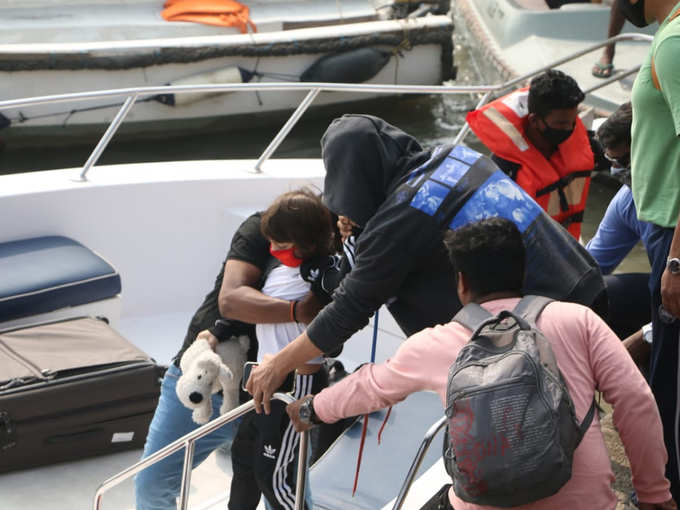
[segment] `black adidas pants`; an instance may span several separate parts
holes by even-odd
[[[286,404],[277,400],[271,400],[271,411],[269,415],[252,413],[248,414],[241,423],[232,447],[232,460],[233,472],[242,475],[232,479],[229,510],[243,510],[255,507],[259,499],[259,494],[262,493],[275,510],[293,510],[295,503],[296,470],[299,444],[299,435],[294,429],[285,410]],[[316,394],[328,385],[327,371],[323,368],[315,374],[294,376],[293,396],[297,399],[309,394]],[[291,390],[293,377],[290,377],[278,391],[287,392]],[[254,487],[247,480],[252,479],[252,472],[258,487]]]

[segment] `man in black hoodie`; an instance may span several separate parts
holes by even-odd
[[[501,216],[514,222],[522,234],[527,251],[527,273],[524,292],[594,306],[603,300],[604,283],[597,264],[581,245],[564,229],[552,220],[536,203],[488,158],[464,146],[440,146],[424,151],[416,139],[380,119],[366,115],[347,115],[333,121],[322,138],[322,154],[327,173],[324,186],[324,198],[330,210],[357,224],[356,263],[333,294],[333,299],[309,325],[306,331],[275,356],[266,360],[252,372],[246,388],[253,395],[257,412],[269,413],[269,400],[289,372],[295,367],[323,353],[332,351],[367,324],[371,315],[385,303],[404,333],[410,335],[426,327],[448,322],[461,306],[456,294],[455,272],[450,265],[442,240],[443,232],[483,218]]]

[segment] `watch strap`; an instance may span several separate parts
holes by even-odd
[[[313,424],[321,424],[322,422],[318,417],[315,412],[313,404],[314,396],[309,397],[309,405],[308,403],[311,412],[310,417],[310,422]]]
[[[672,257],[667,259],[666,266],[672,274],[679,274],[680,272],[680,258],[674,257]]]
[[[317,417],[314,410],[313,403],[313,395],[305,397],[300,410],[305,409],[305,414],[308,415],[303,417],[302,412],[300,412],[300,417],[302,421],[311,425],[322,423]]]

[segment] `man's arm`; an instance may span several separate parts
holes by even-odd
[[[220,316],[249,323],[278,323],[291,322],[291,306],[289,301],[271,297],[264,294],[256,288],[262,276],[262,270],[255,265],[241,260],[231,259],[225,263],[224,274],[218,300]],[[296,306],[296,317],[299,322],[309,323],[320,309],[320,304],[311,291]]]
[[[271,409],[270,402],[272,394],[281,386],[287,375],[297,367],[302,365],[307,361],[322,355],[322,351],[313,344],[305,331],[301,335],[274,356],[265,358],[258,366],[254,367],[246,385],[246,389],[253,397],[256,412],[261,414],[263,407],[265,414],[270,414]]]
[[[646,341],[645,329],[649,328],[651,334],[651,323],[650,323],[631,335],[624,339],[623,339],[622,343],[635,363],[639,366],[643,367],[648,366],[651,347],[651,342]]]
[[[403,343],[391,359],[381,364],[366,364],[357,371],[316,395],[314,399],[314,410],[317,418],[324,423],[333,423],[344,418],[368,413],[391,406],[401,401],[414,392],[425,390],[436,390],[445,385],[450,362],[455,356],[450,352],[444,356],[436,349],[443,344],[431,342],[432,330],[426,330],[412,336]],[[304,398],[287,405],[287,411],[296,429],[300,432],[310,427],[299,420],[299,408]],[[448,350],[452,351],[453,347],[449,346]]]
[[[676,143],[680,144],[680,68],[677,64],[677,56],[680,51],[680,37],[673,37],[663,41],[658,47],[654,56],[655,62],[655,68],[662,94],[665,99],[674,122],[675,132],[677,136]],[[667,311],[676,317],[680,317],[680,275],[673,275],[666,269],[662,275],[661,284],[661,290],[662,302]],[[669,254],[669,258],[675,257],[680,258],[680,217],[675,230]],[[669,167],[668,171],[677,172],[677,168]]]
[[[623,186],[609,204],[594,236],[585,247],[596,261],[604,275],[610,274],[620,263],[640,239],[640,234],[626,222],[627,217],[636,222],[635,214],[627,214],[627,207],[633,207],[632,194],[628,186]]]
[[[427,221],[418,221],[419,210],[411,217],[407,217],[401,222],[403,226],[396,239],[381,232],[365,232],[358,240],[356,261],[354,266],[341,282],[333,295],[333,301],[324,308],[308,327],[307,334],[314,345],[324,352],[332,352],[359,330],[366,326],[372,314],[392,297],[396,296],[410,273],[416,271],[420,265],[431,262],[429,255],[442,246],[441,233]]]
[[[640,501],[649,504],[659,504],[669,501],[671,497],[669,489],[670,485],[664,474],[667,457],[660,417],[654,398],[649,387],[619,339],[595,313],[585,309],[585,332],[584,346],[588,351],[591,366],[597,387],[613,408],[613,422],[620,435],[628,458],[630,462],[634,485]]]
[[[270,408],[269,399],[290,371],[324,352],[332,352],[352,335],[366,325],[372,313],[396,293],[413,266],[418,250],[428,254],[432,248],[432,243],[441,240],[437,235],[427,235],[427,230],[416,223],[416,232],[402,232],[407,236],[411,235],[411,242],[399,245],[382,235],[374,234],[368,243],[359,238],[358,254],[355,266],[345,278],[333,295],[333,299],[309,325],[308,329],[270,360],[254,369],[248,382],[247,389],[254,397],[257,413],[261,412],[260,404],[264,405],[265,414],[269,414]],[[421,236],[430,241],[420,242]]]

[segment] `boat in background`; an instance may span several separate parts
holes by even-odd
[[[180,21],[166,22],[161,16],[163,0],[6,0],[0,8],[0,99],[147,85],[299,81],[429,85],[441,83],[454,75],[452,43],[453,23],[447,13],[449,1],[391,2],[384,0],[259,0],[244,2],[249,8],[250,18],[258,31],[243,33],[239,27],[225,27]],[[245,128],[249,123],[266,123],[266,114],[291,110],[303,97],[297,90],[274,93],[221,93],[185,95],[161,94],[137,98],[142,103],[131,113],[123,134],[145,135],[208,127],[221,119],[230,119],[219,127]],[[118,105],[104,99],[85,103],[43,105],[6,110],[0,120],[1,136],[13,145],[30,136],[42,136],[40,144],[62,142],[64,136],[81,140],[112,120]],[[321,96],[316,105],[338,104],[359,99],[355,94],[334,93]]]
[[[455,0],[455,14],[461,21],[457,26],[470,41],[481,67],[480,71],[487,81],[506,80],[522,75],[541,65],[545,65],[596,43],[606,38],[611,7],[606,3],[579,3],[567,4],[558,9],[549,9],[544,0]],[[629,99],[634,75],[621,80],[612,80],[609,85],[588,93],[584,104],[592,107],[601,115],[607,115]],[[591,69],[601,53],[589,53],[556,67],[575,78],[584,91],[602,84],[605,80],[592,76]],[[647,41],[626,40],[617,43],[614,63],[616,67],[613,77],[619,72],[642,62],[650,47]],[[656,25],[640,29],[626,22],[622,34],[639,33],[653,35]]]

